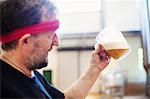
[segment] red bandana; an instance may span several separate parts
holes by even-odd
[[[9,33],[6,35],[0,37],[0,41],[3,43],[6,43],[10,41],[15,40],[21,37],[26,34],[35,34],[47,32],[55,32],[59,26],[59,21],[57,20],[53,20],[55,21],[49,21],[37,24],[32,25],[30,26],[26,26],[22,28],[16,30],[10,33]]]

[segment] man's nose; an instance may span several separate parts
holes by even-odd
[[[53,38],[53,46],[58,46],[59,42],[58,44],[58,38],[56,34],[55,34]]]

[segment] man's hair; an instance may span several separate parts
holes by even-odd
[[[48,8],[48,14],[54,14],[56,9],[56,8],[53,3],[48,0],[5,0],[0,3],[0,17],[1,25],[0,30],[1,36],[7,35],[8,34],[17,29],[22,28],[22,27],[31,25],[36,24],[41,22],[41,20],[43,12],[43,8],[44,6],[47,10]],[[19,40],[14,40],[6,43],[2,43],[2,49],[7,51],[12,49],[16,48],[18,41]]]

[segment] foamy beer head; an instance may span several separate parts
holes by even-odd
[[[97,43],[102,45],[109,55],[115,59],[118,60],[122,59],[124,57],[131,51],[129,46],[126,40],[121,32],[114,27],[113,26],[109,26],[105,28],[97,35],[96,40]]]

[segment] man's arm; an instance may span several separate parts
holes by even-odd
[[[79,79],[78,81],[74,83],[71,87],[64,91],[65,97],[67,99],[85,99],[85,98],[93,85],[97,79],[100,73],[108,64],[110,60],[110,56],[105,52],[103,47],[100,45],[98,45],[97,49],[92,52],[91,60],[89,66],[85,72]]]

